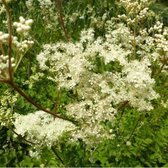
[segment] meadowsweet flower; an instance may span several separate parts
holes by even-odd
[[[2,79],[8,79],[9,75],[9,59],[8,55],[4,56],[6,55],[0,55],[0,79],[4,80]],[[12,56],[11,61],[11,68],[14,68],[15,66],[14,58]]]
[[[37,57],[37,59],[42,70],[43,69],[50,69],[48,70],[52,73],[57,73],[57,77],[50,77],[48,78],[54,81],[59,83],[59,87],[72,88],[79,83],[80,76],[84,70],[87,65],[87,60],[84,59],[84,55],[82,53],[82,45],[75,45],[70,43],[68,44],[59,43],[56,45],[45,45],[44,47],[44,51],[40,53]],[[46,61],[47,61],[50,60],[49,63],[51,68],[50,68],[46,66]]]
[[[114,138],[103,127],[101,123],[106,120],[113,122],[118,111],[116,107],[121,103],[126,102],[133,108],[135,108],[139,111],[150,111],[153,107],[150,101],[158,98],[160,96],[152,89],[155,84],[155,80],[151,78],[151,68],[150,70],[151,63],[148,57],[149,55],[143,57],[139,60],[129,60],[129,58],[134,52],[131,47],[131,41],[134,38],[128,28],[123,26],[123,24],[118,24],[114,30],[106,34],[104,38],[100,37],[94,40],[94,31],[90,28],[87,33],[85,29],[81,34],[82,37],[79,42],[73,43],[66,43],[60,42],[56,44],[45,44],[42,52],[37,57],[41,70],[47,70],[49,73],[48,79],[52,80],[58,84],[60,90],[64,88],[77,92],[78,102],[70,103],[64,106],[68,114],[72,116],[81,123],[81,128],[76,130],[73,134],[74,139],[82,138],[87,143],[94,143],[94,137],[97,137],[97,141],[104,137],[109,138]],[[102,72],[93,72],[97,68],[96,61],[97,58],[101,59],[104,66],[114,63],[119,63],[120,69],[112,72],[104,69]],[[141,34],[146,37],[148,35],[146,30],[142,30]],[[131,35],[126,40],[126,36],[122,36],[123,31],[126,35]],[[91,37],[87,36],[91,33]],[[122,45],[116,45],[120,43]]]
[[[33,4],[33,0],[28,0],[25,2],[28,9],[32,8]]]
[[[90,43],[94,41],[94,30],[91,28],[87,30],[83,30],[81,33],[81,37],[80,40],[82,43],[89,42]]]
[[[0,31],[0,42],[3,43],[7,42],[8,38],[9,38],[9,34],[8,33],[4,33]]]
[[[70,131],[75,129],[75,126],[70,122],[57,118],[55,118],[52,116],[43,112],[44,111],[36,111],[35,113],[31,113],[27,115],[22,115],[16,114],[15,117],[14,125],[15,127],[15,131],[19,134],[23,136],[26,136],[27,139],[33,142],[37,143],[37,146],[41,146],[45,145],[49,147],[53,145],[64,132]]]
[[[137,107],[140,111],[146,110],[150,110],[152,109],[152,105],[146,100],[150,100],[158,98],[158,94],[151,88],[154,86],[155,82],[155,80],[151,78],[151,71],[149,67],[150,66],[150,62],[148,60],[144,60],[141,62],[135,60],[125,65],[125,66],[123,70],[125,74],[127,74],[124,79],[125,83],[126,81],[126,86],[128,89],[128,99],[130,103],[133,107]]]
[[[58,42],[55,44],[47,44],[43,45],[43,49],[37,56],[37,60],[42,74],[47,71],[48,79],[56,83],[60,91],[65,90],[73,93],[76,97],[74,101],[59,105],[65,110],[67,114],[75,118],[81,124],[71,132],[71,139],[76,140],[80,138],[88,144],[92,144],[96,142],[100,142],[103,138],[115,138],[115,134],[111,131],[107,130],[102,123],[107,122],[114,123],[117,114],[120,109],[120,105],[124,102],[128,102],[129,108],[133,108],[140,112],[143,111],[149,111],[153,109],[152,100],[156,99],[160,96],[154,91],[155,80],[151,76],[152,72],[151,67],[153,61],[161,59],[160,51],[167,52],[167,31],[159,21],[151,28],[146,28],[140,25],[137,29],[135,33],[131,27],[145,20],[150,12],[148,6],[153,1],[140,0],[139,3],[129,0],[120,0],[128,15],[120,15],[115,18],[108,19],[106,12],[103,17],[95,18],[94,15],[91,24],[101,24],[103,19],[103,25],[106,32],[103,37],[96,37],[95,32],[93,28],[85,29],[82,31],[79,41],[74,42]],[[42,138],[46,143],[48,142],[47,146],[51,146],[56,140],[52,135],[59,137],[58,131],[51,129],[57,127],[55,122],[49,117],[41,118],[39,112],[26,116],[31,118],[33,115],[38,117],[33,117],[32,122],[33,128],[28,126],[24,126],[23,119],[16,119],[16,125],[21,125],[15,128],[20,134],[25,135],[31,140],[38,134],[37,142],[41,142]],[[40,79],[40,73],[31,77],[30,81],[33,80],[33,84]],[[69,20],[74,21],[78,16],[74,14]],[[21,17],[20,22],[25,23],[25,20]],[[42,123],[48,123],[48,126],[44,127]],[[92,7],[88,13],[93,12]],[[49,6],[49,0],[45,3]],[[57,123],[64,122],[60,120]],[[59,130],[60,133],[65,131]],[[65,130],[68,130],[65,125]],[[24,122],[26,123],[27,118]],[[45,130],[46,127],[48,131]]]
[[[131,146],[131,142],[129,141],[127,141],[126,144],[126,146]]]
[[[40,7],[43,8],[50,7],[52,5],[52,1],[50,0],[38,0],[40,4]]]
[[[31,19],[26,20],[24,17],[20,16],[19,18],[19,22],[15,22],[14,21],[13,26],[17,28],[16,29],[17,33],[22,34],[25,36],[26,34],[27,36],[29,31],[30,31],[32,23],[33,23],[33,20]]]

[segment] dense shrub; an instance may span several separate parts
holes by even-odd
[[[131,167],[135,166],[146,167],[166,167],[168,162],[168,78],[167,64],[168,60],[168,45],[167,8],[164,2],[160,3],[149,0],[122,0],[118,1],[104,0],[88,0],[84,1],[74,0],[63,1],[41,0],[17,0],[0,0],[1,29],[0,34],[0,132],[0,166],[19,167],[76,166],[117,167]]]

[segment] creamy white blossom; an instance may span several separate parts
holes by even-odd
[[[37,146],[41,146],[45,145],[49,147],[50,147],[56,143],[60,136],[64,133],[68,131],[71,131],[75,129],[75,124],[74,126],[71,122],[63,120],[64,119],[55,118],[52,116],[42,111],[36,111],[35,113],[31,113],[27,115],[23,115],[17,114],[15,116],[14,127],[15,125],[15,130],[18,134],[22,136],[26,136],[27,140],[29,140],[35,143],[36,143]]]
[[[141,57],[141,60],[133,59],[129,60],[129,57],[133,57],[134,51],[131,47],[133,38],[129,29],[124,24],[120,24],[112,31],[107,33],[104,38],[100,37],[96,39],[94,37],[94,31],[90,28],[87,33],[85,29],[81,34],[81,38],[79,42],[73,43],[72,42],[66,43],[60,42],[56,44],[48,44],[44,45],[43,50],[37,57],[41,70],[47,70],[49,73],[48,79],[52,80],[58,84],[60,90],[65,88],[72,91],[77,94],[78,101],[76,102],[65,105],[67,113],[72,116],[81,123],[81,127],[72,133],[72,136],[76,139],[81,138],[87,143],[94,143],[94,137],[97,137],[97,142],[103,138],[113,138],[113,132],[109,135],[109,131],[105,130],[102,124],[103,121],[108,121],[113,122],[118,111],[118,105],[126,101],[130,107],[137,109],[137,111],[150,111],[153,107],[151,101],[158,98],[159,96],[154,90],[155,80],[151,76],[152,72],[150,68],[151,64],[149,55]],[[112,64],[110,63],[119,64],[119,71],[110,71],[103,69],[106,65]],[[99,58],[104,65],[101,67],[97,67],[95,60]],[[101,72],[93,72],[97,68],[102,68]],[[123,31],[130,37],[122,36]],[[145,34],[144,30],[141,34]],[[121,46],[116,44],[121,43]]]
[[[24,17],[20,16],[19,18],[19,22],[15,22],[14,21],[13,26],[17,28],[16,29],[17,33],[25,35],[27,35],[31,28],[31,26],[33,22],[33,20],[31,19],[26,20]]]
[[[144,27],[142,23],[154,14],[150,11],[149,6],[153,1],[141,0],[137,1],[127,0],[120,0],[120,4],[125,8],[126,13],[113,18],[108,18],[108,12],[104,13],[101,17],[97,17],[92,7],[88,6],[86,13],[90,15],[92,28],[82,30],[80,36],[79,40],[66,42],[58,42],[43,45],[43,48],[36,57],[39,67],[41,71],[30,77],[29,83],[31,88],[41,77],[45,77],[47,71],[47,78],[53,82],[60,92],[65,90],[67,94],[71,92],[74,97],[72,101],[68,101],[64,104],[58,105],[61,109],[65,110],[66,114],[72,117],[80,123],[78,127],[67,121],[50,116],[41,111],[25,115],[16,115],[14,126],[17,133],[36,143],[40,149],[41,145],[50,147],[55,144],[61,135],[68,131],[71,135],[71,140],[76,140],[81,139],[87,144],[99,143],[103,138],[110,139],[115,138],[115,134],[112,129],[106,129],[104,123],[109,122],[113,127],[116,117],[120,111],[120,105],[126,102],[129,108],[133,109],[139,113],[152,110],[153,106],[152,101],[159,98],[159,94],[154,90],[155,84],[155,80],[152,73],[152,63],[157,61],[159,66],[162,66],[162,60],[168,57],[167,30],[159,20],[150,28]],[[38,1],[37,5],[42,9],[41,13],[43,14],[41,19],[46,22],[45,28],[57,27],[51,22],[58,19],[58,14],[54,15],[54,11],[52,7],[52,1],[48,0]],[[14,26],[18,34],[26,36],[31,28],[32,20],[30,19],[27,20],[20,15],[19,22],[14,22]],[[17,37],[12,37],[14,46],[25,51],[33,44],[33,40],[29,39],[19,41]],[[85,15],[75,13],[70,17],[65,15],[65,25],[69,20],[72,24],[78,19],[83,19]],[[0,42],[6,43],[9,37],[8,33],[0,32]],[[104,35],[98,37],[93,27],[105,30]],[[34,1],[27,0],[26,4],[29,10],[33,9]],[[38,156],[36,150],[33,150],[29,153],[33,156]],[[2,69],[6,68],[6,61],[1,61]],[[131,147],[131,142],[127,140],[126,145]],[[166,102],[161,103],[165,106]],[[52,18],[49,22],[48,18]]]
[[[8,79],[9,75],[9,59],[8,55],[0,55],[0,78],[1,80],[6,79]],[[11,58],[11,68],[14,68],[15,66],[14,58]]]

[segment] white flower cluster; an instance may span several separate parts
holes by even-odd
[[[19,41],[14,41],[14,43],[16,47],[17,51],[18,49],[19,51],[24,53],[26,51],[34,44],[34,41],[30,39],[29,41],[28,39],[26,40],[21,41],[17,42]]]
[[[8,55],[4,56],[5,55],[0,55],[0,80],[7,79],[9,78],[9,69],[8,71],[9,63],[9,59]],[[11,58],[11,68],[14,68],[15,67],[14,58]]]
[[[152,61],[159,61],[163,59],[164,58],[165,60],[168,56],[168,28],[163,26],[163,23],[162,23],[158,21],[157,20],[156,24],[147,30],[146,28],[142,29],[139,30],[139,35],[136,36],[132,42],[134,41],[137,47],[138,45],[139,49],[139,50],[136,51],[136,54],[142,58],[143,57],[147,57]]]
[[[72,43],[65,44],[67,43],[57,43],[59,44],[44,45],[44,51],[40,53],[37,57],[37,62],[38,60],[41,69],[43,70],[48,69],[51,74],[58,74],[54,78],[50,77],[49,78],[54,81],[59,83],[59,87],[71,88],[72,88],[76,85],[77,85],[80,79],[80,76],[84,70],[87,65],[87,61],[82,53],[83,48],[81,44],[77,45],[76,45]],[[49,68],[46,64],[46,60],[47,61],[49,60],[50,65]]]
[[[0,31],[0,43],[6,43],[9,37],[9,34],[7,33],[3,33],[5,32]]]
[[[154,2],[154,0],[141,0],[137,1],[127,0],[120,0],[121,5],[124,6],[124,7],[126,11],[127,15],[123,14],[124,15],[119,15],[118,17],[126,21],[129,26],[134,26],[139,23],[144,21],[144,19],[149,18],[147,17],[152,16],[155,14],[151,11],[149,11],[149,8],[148,8],[150,4]]]
[[[81,123],[82,127],[76,131],[72,132],[75,139],[82,138],[87,143],[93,143],[95,137],[100,140],[104,137],[108,138],[112,138],[116,135],[104,129],[102,122],[107,120],[113,123],[118,105],[128,100],[130,106],[137,109],[139,111],[148,111],[152,109],[151,100],[158,99],[158,94],[153,89],[155,82],[155,80],[151,78],[151,69],[149,68],[151,64],[148,58],[144,56],[141,60],[129,60],[133,53],[130,40],[132,40],[131,32],[122,24],[119,24],[116,29],[106,34],[104,39],[99,37],[94,40],[94,31],[91,29],[83,31],[80,41],[75,43],[65,43],[61,42],[56,44],[48,44],[44,46],[44,50],[37,57],[41,70],[48,70],[49,74],[48,78],[57,83],[60,89],[65,88],[69,90],[74,90],[77,94],[79,100],[75,103],[71,103],[65,106],[67,113],[73,116]],[[112,63],[118,63],[120,67],[120,70],[113,71],[103,70],[103,66],[107,66]],[[101,67],[95,64],[95,59],[100,59],[104,65]],[[96,68],[102,68],[102,72],[93,72]],[[125,36],[121,36],[123,32],[127,32]],[[130,33],[130,37],[126,36]],[[127,41],[129,45],[125,45]]]
[[[38,0],[42,9],[45,7],[49,7],[47,8],[51,7],[52,3],[52,1],[50,0]]]
[[[116,85],[112,88],[117,91],[119,89],[121,90],[118,92],[120,99],[117,100],[120,101],[123,99],[125,101],[129,101],[129,104],[133,107],[138,109],[138,111],[143,111],[147,110],[148,111],[152,109],[153,109],[152,105],[150,102],[150,101],[158,98],[159,96],[153,89],[154,83],[155,85],[155,80],[151,78],[151,71],[149,67],[150,66],[150,62],[148,60],[144,60],[140,61],[134,60],[124,66],[123,69],[122,75],[124,75],[124,77],[123,78],[119,78],[116,82]]]
[[[140,14],[138,13],[142,11],[141,10],[146,8],[147,7],[152,3],[155,1],[153,0],[141,0],[137,1],[127,0],[120,0],[120,2],[124,7],[127,12],[128,16],[132,15],[134,16],[138,14]]]
[[[3,44],[7,45],[8,44],[9,34],[7,33],[3,33],[5,32],[0,31],[0,43]],[[18,39],[16,36],[12,36],[12,42],[15,46],[18,42],[19,44]]]
[[[46,146],[50,148],[51,146],[55,144],[60,136],[64,133],[68,131],[71,131],[75,129],[75,125],[72,124],[72,123],[58,118],[54,118],[54,117],[42,111],[36,111],[35,113],[31,113],[27,115],[22,115],[16,114],[15,117],[14,125],[15,127],[15,131],[20,135],[24,137],[26,137],[26,139],[36,144],[35,146]]]
[[[23,36],[27,35],[31,28],[31,26],[33,22],[33,20],[31,19],[26,20],[26,19],[21,16],[19,18],[19,22],[15,22],[14,21],[13,26],[16,27],[16,31],[20,34],[25,35]]]
[[[92,43],[94,40],[94,31],[91,27],[90,29],[84,30],[81,32],[81,38],[80,39],[81,43],[87,43],[85,42]]]
[[[88,144],[99,143],[102,138],[115,138],[114,132],[105,128],[103,124],[107,121],[113,124],[117,113],[120,109],[120,105],[126,102],[128,106],[140,112],[153,110],[152,100],[158,99],[159,95],[154,91],[155,81],[151,76],[152,72],[151,67],[153,61],[162,59],[163,55],[167,57],[168,50],[167,35],[168,29],[164,27],[162,23],[158,22],[152,27],[148,29],[140,25],[135,32],[132,27],[146,19],[151,14],[148,7],[152,0],[141,0],[137,1],[127,0],[120,0],[121,4],[125,7],[127,15],[120,15],[116,18],[111,18],[111,20],[107,20],[107,13],[104,14],[102,18],[92,21],[98,24],[104,20],[103,25],[106,31],[104,37],[96,37],[94,30],[90,28],[81,32],[80,40],[76,42],[59,42],[56,44],[45,44],[42,51],[37,55],[37,60],[42,71],[47,72],[47,78],[55,82],[60,90],[60,92],[65,89],[74,93],[77,98],[73,102],[60,106],[66,110],[67,114],[75,118],[81,125],[77,128],[69,122],[58,119],[54,119],[50,116],[40,111],[25,116],[21,115],[16,116],[15,127],[17,132],[29,140],[41,145],[46,145],[49,147],[54,144],[64,131],[71,131],[72,139],[82,139]],[[36,80],[40,80],[40,76],[46,74],[40,73],[31,77],[31,83]],[[50,5],[50,1],[41,1],[41,6]],[[87,11],[92,13],[92,7]],[[29,5],[34,1],[28,0]],[[79,17],[75,15],[73,17]]]
[[[29,38],[24,40],[23,36],[24,37],[28,35],[30,28],[31,30],[31,25],[33,22],[32,18],[27,20],[22,17],[19,17],[20,22],[15,22],[12,24],[16,27],[16,31],[22,36],[21,38],[15,37],[17,36],[12,36],[12,50],[18,54],[14,60],[14,56],[12,54],[11,63],[12,63],[11,66],[13,68],[16,66],[14,65],[18,65],[18,62],[15,62],[16,59],[17,61],[21,59],[23,55],[34,43],[30,38],[31,37],[27,37]],[[9,60],[7,53],[5,56],[5,50],[4,46],[8,46],[9,38],[9,34],[4,32],[0,31],[0,43],[1,47],[0,48],[2,55],[0,55],[0,79],[7,79],[9,76],[9,69],[8,71],[9,65]]]

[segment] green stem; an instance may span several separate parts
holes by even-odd
[[[37,103],[24,93],[14,82],[10,81],[8,81],[7,84],[8,84],[16,91],[30,103],[40,110],[41,110],[49,114],[53,115],[53,116],[64,120],[68,120],[68,121],[70,120],[66,118],[61,116],[56,113],[51,112],[50,110],[46,109]]]
[[[53,152],[59,161],[64,165],[63,159],[61,158],[53,146],[51,148]]]
[[[129,141],[131,139],[137,129],[139,124],[141,121],[143,115],[141,114],[138,118],[132,131],[131,132],[131,133],[128,139],[126,140]]]

